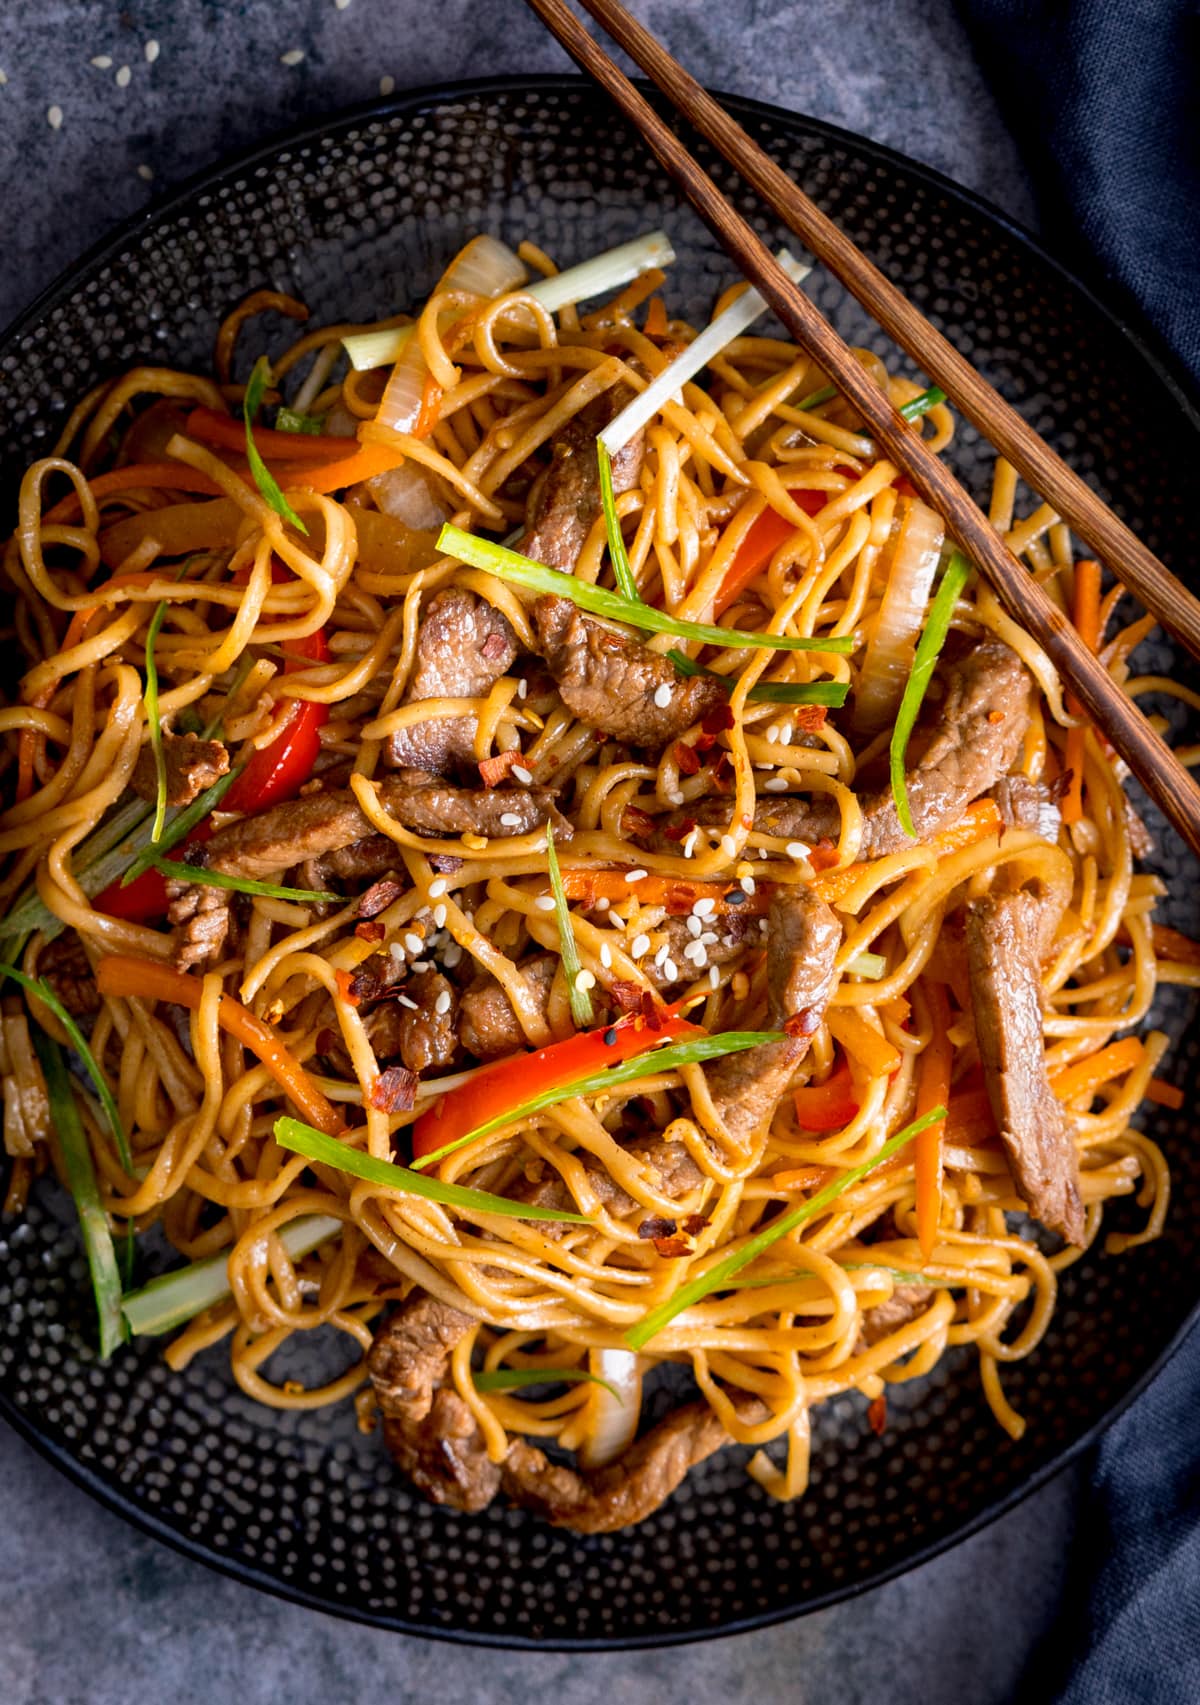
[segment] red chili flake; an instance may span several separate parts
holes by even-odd
[[[521,756],[519,749],[513,749],[482,760],[478,766],[481,777],[486,787],[493,787],[507,776],[512,767],[518,762]],[[495,639],[501,636],[493,635]]]
[[[814,871],[820,871],[836,865],[838,861],[838,854],[834,843],[827,838],[823,838],[813,846],[809,858]]]
[[[693,743],[694,750],[700,754],[706,754],[715,747],[717,739],[715,734],[702,732],[698,735]]]
[[[464,860],[458,856],[441,853],[432,853],[427,855],[430,866],[437,874],[455,874],[463,868]]]
[[[867,1411],[868,1422],[873,1432],[878,1436],[882,1436],[886,1428],[887,1422],[887,1405],[886,1396],[881,1395],[870,1402]]]
[[[404,1066],[393,1065],[386,1068],[375,1078],[367,1097],[372,1108],[387,1113],[410,1110],[414,1106],[416,1090],[419,1082],[418,1075]]]
[[[343,969],[335,969],[335,981],[341,998],[348,1004],[354,1007],[358,1006],[362,997],[355,989],[355,984],[360,978],[352,978],[349,972]]]
[[[654,819],[645,812],[636,807],[626,806],[622,812],[621,821],[622,832],[635,841],[652,836],[655,831]]]
[[[640,1011],[645,990],[636,982],[619,980],[612,983],[609,988],[609,993],[613,1001],[622,1012],[630,1013]]]
[[[816,732],[823,728],[827,720],[827,707],[820,705],[805,705],[795,707],[792,717],[795,728],[807,732]]]
[[[705,1229],[709,1222],[708,1217],[702,1214],[692,1214],[685,1217],[682,1222],[682,1228],[684,1232],[693,1237],[697,1236]]]
[[[483,658],[493,661],[505,656],[507,649],[506,640],[501,632],[493,630],[488,635],[480,649],[480,653]]]
[[[388,989],[403,974],[386,955],[375,954],[365,962],[349,981],[348,985],[352,1004],[379,998],[385,994]],[[338,972],[339,988],[342,973]]]
[[[693,1251],[693,1241],[687,1236],[674,1236],[672,1237],[658,1237],[654,1239],[655,1249],[662,1258],[681,1258],[690,1255]]]
[[[354,933],[360,939],[374,943],[378,943],[384,940],[386,932],[383,922],[377,918],[370,918],[357,924]]]
[[[783,1027],[785,1034],[794,1037],[810,1037],[820,1028],[821,1016],[819,1009],[809,1006],[793,1014],[786,1020]]]
[[[662,1011],[659,1003],[649,992],[643,992],[641,999],[641,1016],[650,1029],[655,1032],[660,1031],[663,1027]]]
[[[358,900],[356,910],[358,917],[366,919],[373,919],[395,901],[404,891],[403,885],[394,879],[384,878],[374,883]]]
[[[648,1216],[637,1228],[638,1238],[645,1240],[656,1240],[674,1236],[678,1228],[676,1219],[658,1216]]]
[[[735,726],[735,719],[730,706],[726,704],[715,708],[703,719],[702,727],[705,732],[716,735]]]
[[[682,842],[692,830],[696,828],[697,824],[695,817],[687,816],[680,823],[663,827],[662,832],[665,837],[674,842]]]
[[[714,784],[720,792],[727,792],[731,790],[735,776],[735,770],[729,753],[722,749],[712,770]]]
[[[699,773],[701,766],[701,762],[692,745],[685,741],[681,740],[675,742],[673,749],[673,754],[678,768],[683,775],[693,776]]]

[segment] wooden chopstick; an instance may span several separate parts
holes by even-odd
[[[1014,467],[1156,618],[1200,658],[1200,603],[971,364],[874,265],[737,122],[617,0],[582,0],[582,4],[671,100],[683,116],[704,135],[870,313],[880,326],[947,394],[953,404]]]
[[[1028,571],[1023,568],[949,469],[932,455],[816,307],[787,276],[764,243],[722,195],[718,187],[639,92],[561,0],[527,0],[574,60],[599,83],[633,124],[747,278],[751,279],[794,337],[852,403],[892,461],[906,473],[922,496],[945,518],[951,533],[992,585],[1005,609],[1045,650],[1090,717],[1098,725],[1187,843],[1200,855],[1200,788],[1076,633],[1072,624]]]

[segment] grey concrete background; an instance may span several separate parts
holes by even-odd
[[[251,1705],[333,1705],[380,1695],[398,1701],[434,1698],[441,1705],[549,1694],[563,1705],[593,1700],[866,1705],[991,1705],[1040,1697],[1042,1658],[1063,1594],[1079,1474],[1066,1474],[986,1532],[909,1576],[835,1609],[757,1634],[659,1653],[572,1656],[474,1652],[368,1631],[274,1601],[177,1556],[96,1506],[4,1428],[0,1432],[0,1705],[121,1705],[137,1696]],[[4,0],[0,7],[0,323],[5,323],[94,240],[193,172],[294,122],[396,88],[481,74],[519,75],[566,68],[564,57],[518,0],[126,0]],[[1035,213],[1027,181],[949,0],[718,0],[636,0],[634,9],[706,82],[831,119],[929,162],[1031,224]]]

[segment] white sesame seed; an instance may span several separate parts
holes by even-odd
[[[410,954],[418,954],[422,951],[424,944],[422,937],[413,932],[407,932],[404,937],[404,945]]]
[[[553,895],[545,894],[537,897],[535,901],[536,908],[545,912],[551,912],[555,910],[555,900]]]
[[[446,969],[453,969],[461,962],[464,950],[457,941],[451,941],[445,949],[442,955],[442,963]]]
[[[721,839],[721,848],[728,858],[732,858],[736,857],[738,853],[738,848],[737,843],[731,835],[725,834]]]
[[[790,720],[782,725],[780,737],[781,743],[787,745],[791,744],[793,736],[793,724]]]
[[[700,918],[694,915],[689,915],[685,921],[688,932],[693,938],[698,938],[702,931],[702,923]]]
[[[502,813],[499,820],[501,825],[508,828],[519,828],[521,823],[520,815],[510,812]]]
[[[57,130],[61,128],[63,121],[63,113],[61,107],[57,105],[51,105],[47,112],[47,120],[51,128]]]
[[[756,885],[753,877],[747,876],[743,876],[740,880],[740,885],[744,893],[748,895],[753,895],[756,889]]]
[[[527,697],[528,689],[528,680],[522,677],[518,682],[517,693],[518,700],[523,700]]]
[[[700,942],[707,947],[716,944],[718,940],[716,932],[710,930],[702,932],[699,938]]]
[[[531,771],[520,765],[514,765],[511,770],[511,774],[514,779],[521,784],[527,786],[531,784],[533,779]]]
[[[606,897],[602,896],[594,902],[594,910],[602,913],[606,912],[610,909],[611,901]]]
[[[432,961],[425,959],[411,961],[411,969],[415,972],[425,972],[433,969]]]
[[[124,88],[128,86],[132,77],[132,72],[129,66],[126,65],[119,68],[115,76],[115,82],[117,87]]]
[[[294,67],[303,62],[305,55],[304,49],[294,48],[287,51],[280,56],[280,63],[288,67]]]
[[[154,39],[146,40],[143,51],[147,63],[152,64],[158,59],[161,50],[159,42]]]
[[[694,857],[700,833],[699,827],[695,827],[688,834],[682,845],[682,853],[685,858]]]
[[[665,978],[669,982],[674,982],[678,980],[680,974],[677,966],[672,959],[668,958],[663,962],[662,968],[662,972]]]
[[[632,883],[642,879],[648,875],[648,871],[640,866],[625,873],[625,879],[627,883]]]
[[[396,963],[403,963],[405,957],[402,945],[398,942],[392,942],[388,948],[389,955]]]
[[[408,1009],[415,1011],[419,1010],[418,1003],[406,995],[400,994],[398,998],[399,1003]]]
[[[671,703],[671,687],[664,682],[654,691],[653,702],[659,708],[666,708]]]
[[[697,939],[688,943],[683,951],[684,958],[698,965],[703,963],[707,957],[707,951]]]
[[[595,987],[596,979],[591,970],[583,969],[577,973],[575,981],[578,989],[586,992]]]
[[[391,95],[395,89],[395,79],[390,75],[385,75],[380,78],[379,87],[379,91],[380,95],[385,97]]]
[[[775,744],[779,742],[780,734],[780,729],[778,724],[770,724],[765,731],[765,739],[770,744]]]
[[[447,919],[447,907],[443,904],[439,904],[435,909],[433,915],[433,920],[437,928],[441,929],[445,926]]]
[[[684,804],[685,795],[681,790],[673,789],[668,791],[666,795],[668,802],[674,806],[678,806]]]
[[[105,55],[100,55],[90,59],[90,64],[95,68],[102,70],[107,70],[111,69],[113,62],[111,56]]]
[[[438,899],[447,892],[448,883],[444,877],[438,877],[429,885],[428,894],[431,899]]]
[[[718,989],[720,981],[719,971],[717,966],[714,965],[709,967],[709,979],[710,987],[714,990]]]
[[[807,858],[811,850],[809,846],[801,841],[794,841],[787,843],[785,850],[788,857],[797,860]]]
[[[449,990],[443,990],[438,995],[435,1002],[435,1013],[441,1016],[449,1012],[452,1000]]]
[[[704,918],[710,915],[715,909],[716,903],[713,898],[707,896],[696,900],[692,908],[692,915],[698,918]]]
[[[144,163],[137,166],[137,175],[146,182],[152,182],[154,178],[154,173],[153,168]]]
[[[781,776],[772,776],[763,783],[763,791],[774,792],[786,792],[788,785],[786,779]]]
[[[599,957],[602,967],[606,969],[610,969],[612,965],[612,954],[610,946],[606,943],[603,943],[600,948]]]
[[[636,936],[632,943],[630,951],[633,958],[638,959],[645,955],[650,946],[650,937],[643,933]]]
[[[654,962],[656,966],[661,967],[666,961],[670,953],[670,947],[668,942],[664,942],[657,950],[654,957]]]

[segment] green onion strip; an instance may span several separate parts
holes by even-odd
[[[578,1029],[589,1029],[594,1023],[593,1005],[588,989],[580,984],[582,969],[571,916],[562,882],[561,873],[554,840],[553,826],[547,823],[547,863],[560,941],[561,957],[567,982],[571,1015]]]
[[[905,761],[908,744],[937,661],[946,639],[956,603],[972,573],[971,565],[960,552],[954,551],[948,562],[915,651],[913,665],[901,700],[892,734],[889,755],[892,793],[901,826],[910,838],[917,839],[906,788]]]
[[[261,406],[264,394],[271,381],[271,371],[266,356],[261,356],[255,364],[245,391],[243,406],[247,457],[252,475],[263,498],[279,516],[303,534],[307,534],[308,529],[287,500],[256,446],[253,434],[253,422]]]

